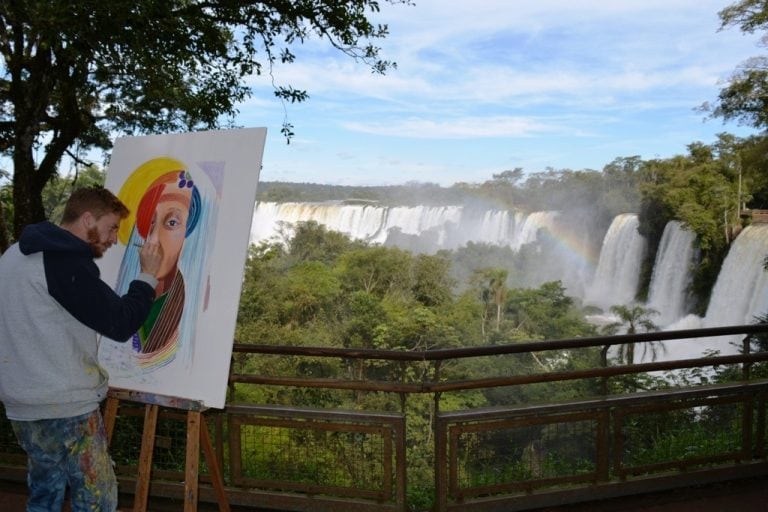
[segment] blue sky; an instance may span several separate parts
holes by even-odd
[[[285,106],[296,135],[288,146],[279,132],[285,113],[265,75],[249,79],[255,95],[240,107],[237,125],[268,127],[268,136],[260,180],[353,185],[373,185],[430,182],[448,186],[458,182],[481,182],[504,170],[520,167],[529,172],[556,169],[598,169],[618,157],[664,158],[686,153],[686,145],[695,141],[711,143],[720,131],[749,136],[755,130],[706,118],[694,109],[704,102],[714,100],[723,83],[740,62],[765,50],[757,45],[760,35],[745,35],[735,28],[719,31],[718,11],[734,2],[724,0],[477,0],[415,0],[415,6],[381,4],[382,10],[374,19],[389,24],[390,36],[377,42],[384,58],[397,61],[399,67],[382,77],[316,40],[295,49],[297,62],[274,69],[276,82],[308,90],[309,101]]]

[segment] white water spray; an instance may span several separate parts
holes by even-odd
[[[658,326],[666,326],[682,318],[686,312],[688,289],[691,279],[691,267],[693,263],[695,234],[684,228],[680,221],[669,221],[665,227],[659,246],[654,264],[649,290],[647,307],[656,310],[659,314],[652,319]]]
[[[594,279],[586,294],[585,302],[606,309],[614,305],[627,305],[634,301],[638,286],[640,265],[644,256],[646,241],[638,232],[639,221],[636,214],[621,214],[614,219],[604,238]]]

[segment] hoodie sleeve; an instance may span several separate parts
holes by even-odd
[[[48,293],[79,321],[103,335],[117,341],[125,341],[142,325],[149,313],[153,302],[155,293],[153,287],[145,281],[138,279],[131,282],[127,293],[121,297],[101,279],[98,267],[91,258],[74,256],[70,253],[45,252],[44,257],[44,264]]]

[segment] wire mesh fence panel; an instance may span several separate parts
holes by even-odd
[[[275,491],[292,491],[383,500],[395,499],[395,483],[398,478],[395,451],[396,436],[391,425],[320,420],[254,417],[239,417],[235,415],[229,420],[231,454],[233,473],[232,478],[237,484]]]

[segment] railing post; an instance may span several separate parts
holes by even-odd
[[[607,346],[602,347],[600,353],[600,363],[602,368],[608,368],[608,359],[607,355],[609,348],[608,344]],[[600,391],[602,395],[607,396],[608,394],[608,377],[603,375],[600,379]]]
[[[448,495],[447,474],[447,429],[445,423],[440,417],[439,408],[440,392],[436,392],[434,397],[435,409],[434,419],[435,465],[434,469],[435,479],[435,512],[445,512],[447,509]]]
[[[435,489],[435,508],[436,512],[443,512],[447,510],[447,460],[446,447],[447,434],[445,425],[440,416],[440,401],[441,393],[435,391],[433,401],[434,405],[433,422],[433,427],[435,447],[434,463]],[[441,365],[441,361],[437,360],[435,363],[433,378],[434,382],[439,382],[439,378]]]
[[[745,459],[749,460],[756,456],[752,445],[754,413],[754,406],[755,402],[754,398],[749,398],[743,403],[742,430],[742,453]],[[751,371],[752,363],[747,361],[742,364],[742,376],[744,381],[749,381],[751,376]],[[744,355],[751,354],[751,335],[746,335],[742,341],[742,350]]]
[[[748,381],[751,375],[751,368],[753,363],[747,361],[742,364],[742,374],[743,380]],[[752,336],[748,335],[743,338],[742,343],[742,351],[744,355],[749,355],[751,352],[751,337]]]

